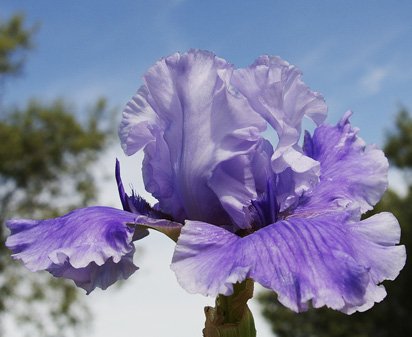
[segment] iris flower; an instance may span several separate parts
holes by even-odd
[[[122,147],[128,156],[144,150],[143,175],[145,187],[159,202],[152,207],[134,193],[130,196],[125,193],[117,163],[116,174],[123,210],[106,207],[90,207],[76,210],[59,218],[44,220],[9,220],[7,224],[11,231],[7,244],[16,259],[20,259],[31,271],[46,270],[55,276],[69,278],[89,293],[96,287],[106,288],[117,280],[128,277],[138,268],[133,264],[134,242],[146,236],[148,227],[160,230],[177,241],[171,266],[181,286],[189,292],[212,296],[232,294],[235,283],[251,279],[276,292],[281,303],[295,311],[304,311],[310,303],[315,307],[325,306],[347,313],[366,310],[386,296],[382,281],[395,279],[405,263],[405,247],[399,246],[400,228],[395,216],[385,211],[362,220],[361,215],[373,208],[387,188],[388,163],[382,151],[364,143],[349,121],[351,113],[347,112],[335,126],[325,124],[327,109],[322,95],[312,91],[303,83],[298,69],[277,57],[261,56],[249,67],[236,69],[231,64],[209,52],[192,50],[183,54],[177,53],[158,61],[144,76],[144,83],[124,109],[119,131]],[[301,143],[303,117],[315,123],[314,134],[306,132]]]

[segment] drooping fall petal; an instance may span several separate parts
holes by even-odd
[[[77,285],[85,289],[89,294],[96,286],[104,289],[119,279],[127,279],[132,273],[138,269],[133,263],[134,246],[132,242],[134,229],[126,224],[134,222],[136,215],[131,213],[108,207],[99,207],[95,206],[76,210],[58,218],[43,220],[35,220],[15,219],[6,221],[11,233],[6,242],[7,247],[13,252],[13,258],[21,260],[31,271],[46,270],[56,276],[73,279]]]
[[[379,283],[386,279],[394,280],[405,263],[405,247],[396,245],[399,241],[400,230],[396,219],[389,213],[382,213],[362,221],[352,222],[346,213],[330,213],[308,218],[293,217],[277,222],[244,237],[240,237],[224,229],[203,222],[187,222],[181,233],[172,262],[172,267],[181,286],[190,292],[213,296],[220,294],[228,295],[232,292],[233,284],[251,278],[268,288],[276,292],[281,303],[295,311],[301,311],[306,309],[310,300],[314,307],[325,306],[348,313],[365,310],[383,299],[387,293]]]

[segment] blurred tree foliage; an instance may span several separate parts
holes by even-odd
[[[44,218],[53,216],[90,203],[96,195],[96,187],[91,170],[91,166],[105,147],[110,137],[111,122],[106,118],[111,115],[104,99],[99,99],[95,106],[84,111],[79,111],[59,100],[51,103],[44,103],[34,100],[19,108],[1,108],[0,113],[0,321],[0,336],[9,336],[10,332],[4,331],[4,322],[9,322],[18,327],[18,335],[37,336],[63,336],[78,335],[78,328],[83,327],[89,321],[90,313],[81,299],[79,292],[71,282],[53,279],[48,273],[30,273],[19,263],[14,262],[4,244],[8,232],[4,224],[5,219],[12,217]],[[33,28],[25,28],[24,16],[16,15],[7,20],[0,21],[0,81],[20,73],[24,64],[25,53],[32,45]]]
[[[409,258],[404,268],[396,280],[391,282],[384,282],[388,295],[382,302],[377,304],[371,309],[362,313],[356,313],[349,316],[326,308],[318,309],[311,309],[306,312],[297,314],[286,308],[277,301],[276,296],[273,292],[267,292],[261,293],[258,299],[262,307],[262,313],[271,326],[273,333],[280,337],[407,337],[412,336],[412,278],[412,264]],[[412,167],[412,119],[406,110],[402,109],[397,115],[395,129],[387,135],[384,150],[391,164],[404,172],[405,185],[408,190],[406,196],[401,196],[392,190],[388,190],[373,212],[391,211],[401,223],[402,233],[401,243],[406,246],[407,255],[411,257],[412,239],[412,181],[411,177]]]
[[[19,74],[23,67],[27,51],[32,48],[32,37],[37,27],[35,26],[28,28],[24,26],[24,14],[13,15],[8,21],[0,21],[0,78],[2,79],[6,76]]]

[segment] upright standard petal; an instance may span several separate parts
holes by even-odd
[[[280,144],[294,144],[299,138],[301,130],[301,123],[304,116],[306,116],[313,120],[317,125],[321,124],[326,118],[327,108],[323,98],[319,93],[311,91],[304,83],[301,78],[302,74],[298,69],[280,58],[265,55],[258,58],[250,67],[243,69],[236,69],[233,74],[232,83],[249,101],[254,109],[262,115],[277,132],[280,138]]]
[[[301,72],[295,67],[278,57],[271,57],[266,55],[258,58],[253,65],[248,68],[235,70],[232,80],[233,85],[247,98],[254,110],[261,114],[266,120],[277,132],[279,139],[277,147],[273,155],[274,161],[283,155],[284,151],[298,142],[301,132],[301,125],[303,117],[306,116],[313,120],[317,125],[322,123],[326,117],[327,111],[327,107],[322,96],[318,93],[312,91],[305,85],[301,79]],[[274,163],[275,174],[283,170],[277,167],[276,163]]]
[[[385,297],[385,290],[379,283],[386,279],[394,280],[405,263],[405,250],[403,246],[395,246],[399,241],[399,226],[395,218],[389,213],[381,213],[363,221],[351,222],[347,214],[342,212],[324,214],[320,216],[307,218],[290,217],[261,229],[252,234],[242,238],[221,228],[200,222],[188,222],[183,229],[177,245],[171,266],[183,288],[190,292],[213,296],[220,294],[229,295],[233,290],[233,283],[240,282],[247,278],[251,278],[276,292],[281,303],[295,311],[306,310],[310,299],[314,307],[325,306],[348,313],[365,310]],[[376,234],[376,230],[380,231],[387,234]]]
[[[233,74],[232,83],[248,100],[251,105],[273,128],[277,133],[279,141],[272,156],[272,167],[275,174],[280,174],[286,170],[290,170],[286,174],[289,178],[293,178],[292,182],[294,201],[312,186],[317,181],[319,173],[319,164],[314,160],[306,156],[297,144],[300,138],[302,120],[304,116],[309,117],[318,125],[322,123],[326,117],[327,107],[322,96],[318,93],[310,90],[303,82],[301,78],[301,72],[295,67],[278,57],[272,57],[265,55],[257,59],[254,64],[245,69],[236,69]],[[282,208],[288,208],[292,202],[290,198],[289,203],[285,203]]]
[[[136,215],[131,213],[108,207],[100,207],[96,206],[75,210],[61,217],[44,220],[34,220],[16,219],[7,221],[7,225],[11,231],[11,235],[7,238],[6,245],[13,253],[13,258],[21,260],[30,271],[47,270],[55,276],[69,278],[89,293],[96,287],[105,289],[119,279],[126,279],[138,269],[133,263],[134,246],[132,242],[134,229],[126,224],[135,222]]]
[[[362,139],[356,135],[359,130],[352,128],[349,122],[350,112],[348,111],[336,126],[322,125],[315,130],[312,137],[306,132],[304,146],[304,153],[320,163],[320,182],[300,201],[301,205],[294,212],[323,212],[325,208],[329,209],[334,208],[343,209],[349,206],[359,208],[362,213],[371,209],[380,199],[387,187],[387,180],[388,162],[383,152],[373,145],[366,145]]]
[[[175,54],[159,61],[144,75],[145,85],[134,100],[140,103],[129,104],[120,129],[120,133],[124,148],[138,149],[145,146],[145,156],[143,170],[146,189],[158,199],[160,208],[179,222],[186,218],[220,224],[229,222],[229,217],[215,193],[209,185],[209,181],[220,163],[231,160],[237,156],[242,156],[253,150],[260,137],[260,132],[265,129],[266,123],[249,105],[244,97],[230,89],[228,85],[233,69],[227,62],[208,52],[198,51],[190,51],[184,54]],[[134,125],[141,125],[142,118],[148,123],[152,138],[146,137],[132,136]]]

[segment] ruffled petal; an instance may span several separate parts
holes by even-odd
[[[127,155],[131,155],[143,148],[146,144],[155,139],[152,133],[152,131],[161,127],[161,122],[158,118],[155,112],[148,102],[147,98],[149,94],[147,89],[144,85],[138,91],[134,97],[129,101],[123,112],[121,123],[119,127],[119,136],[123,150]],[[136,113],[137,110],[140,113]]]
[[[198,293],[208,296],[217,296],[218,294],[229,295],[233,292],[233,284],[241,281],[245,279],[249,273],[250,267],[247,263],[240,263],[239,260],[242,260],[241,243],[238,236],[220,227],[197,221],[186,221],[177,243],[172,261],[171,268],[175,273],[179,284],[187,291],[191,293]]]
[[[326,117],[327,107],[322,96],[318,93],[310,90],[301,79],[301,72],[295,67],[278,57],[271,57],[266,55],[258,58],[253,65],[245,69],[236,69],[233,74],[232,83],[248,100],[250,104],[274,129],[277,133],[279,140],[271,159],[274,173],[280,174],[289,168],[287,176],[292,179],[292,192],[294,201],[304,192],[310,189],[314,182],[318,182],[319,165],[316,161],[306,156],[297,144],[300,138],[302,120],[304,116],[309,117],[318,125],[322,123]],[[284,200],[280,201],[282,209],[289,207],[292,202],[289,198],[289,203]]]
[[[296,144],[299,140],[301,132],[301,125],[303,117],[306,116],[313,120],[317,125],[321,124],[326,117],[327,111],[327,107],[322,96],[318,93],[312,91],[305,85],[301,79],[301,72],[295,67],[278,57],[271,57],[266,55],[258,58],[253,65],[244,69],[236,69],[233,74],[232,83],[248,100],[255,111],[262,115],[265,119],[277,132],[279,139],[278,145],[273,155],[273,166],[276,174],[282,171],[282,157],[284,152],[290,147]]]
[[[179,195],[179,190],[175,189],[174,184],[174,174],[171,168],[171,163],[169,149],[167,144],[162,136],[159,134],[157,140],[148,144],[147,145],[144,150],[144,156],[142,168],[142,174],[146,191],[150,192],[154,196],[159,200],[159,208],[172,215],[175,220],[182,221],[186,217],[186,213]]]
[[[364,141],[357,135],[358,130],[351,127],[349,120],[351,113],[347,112],[336,126],[322,125],[315,130],[313,138],[307,133],[305,137],[304,149],[306,154],[320,163],[320,180],[317,186],[299,202],[303,204],[294,212],[315,212],[333,208],[359,207],[362,213],[371,209],[380,199],[387,187],[387,180],[388,162],[383,152],[373,145],[365,145]]]
[[[232,83],[250,102],[255,111],[259,112],[278,133],[280,146],[284,144],[294,144],[300,137],[302,117],[306,116],[313,120],[317,125],[321,124],[326,117],[327,111],[327,107],[322,96],[319,93],[311,91],[304,83],[301,78],[302,74],[298,69],[280,58],[263,55],[256,60],[250,67],[243,69],[236,69],[233,74]]]
[[[47,269],[54,277],[61,277],[73,280],[77,286],[86,290],[87,294],[89,294],[97,287],[104,290],[106,289],[120,279],[128,279],[138,268],[133,263],[133,256],[135,252],[134,246],[131,251],[123,256],[121,260],[117,263],[113,262],[113,259],[108,259],[101,267],[94,262],[83,268],[74,268],[67,259],[65,255],[60,256],[56,255],[52,257],[53,264]]]
[[[221,228],[200,222],[188,222],[183,229],[176,248],[172,263],[172,267],[180,284],[189,292],[213,296],[220,294],[229,295],[233,290],[232,284],[250,278],[277,292],[280,302],[295,311],[306,310],[311,299],[313,307],[325,306],[348,313],[365,310],[385,297],[385,290],[379,283],[386,279],[393,280],[404,266],[406,255],[404,246],[395,246],[399,241],[399,225],[394,217],[388,213],[381,213],[361,222],[350,222],[347,213],[330,213],[308,219],[292,217],[268,226],[242,238]],[[375,234],[379,230],[383,234]]]
[[[31,271],[46,270],[58,277],[66,277],[74,280],[78,286],[83,287],[89,294],[96,286],[104,289],[119,279],[127,279],[137,268],[133,263],[134,247],[132,241],[134,229],[126,224],[135,222],[136,215],[131,213],[108,207],[100,207],[96,206],[75,210],[61,217],[44,220],[35,220],[15,219],[7,221],[7,225],[12,231],[6,242],[6,246],[13,252],[13,258],[21,260]]]
[[[179,222],[186,218],[216,223],[227,223],[229,219],[218,198],[209,186],[208,182],[219,164],[250,152],[260,138],[260,132],[266,128],[266,123],[256,112],[251,109],[246,99],[229,88],[228,84],[233,70],[231,65],[211,53],[202,51],[190,51],[184,54],[175,54],[159,61],[146,73],[144,87],[135,99],[139,104],[130,104],[120,131],[122,142],[126,142],[124,148],[138,149],[145,146],[145,156],[143,170],[146,189],[158,199],[160,208]],[[142,118],[149,127],[152,137],[130,136],[136,120],[139,126]],[[152,116],[154,111],[156,118],[138,117],[133,119],[128,115],[139,116]],[[128,137],[121,136],[128,133]]]

